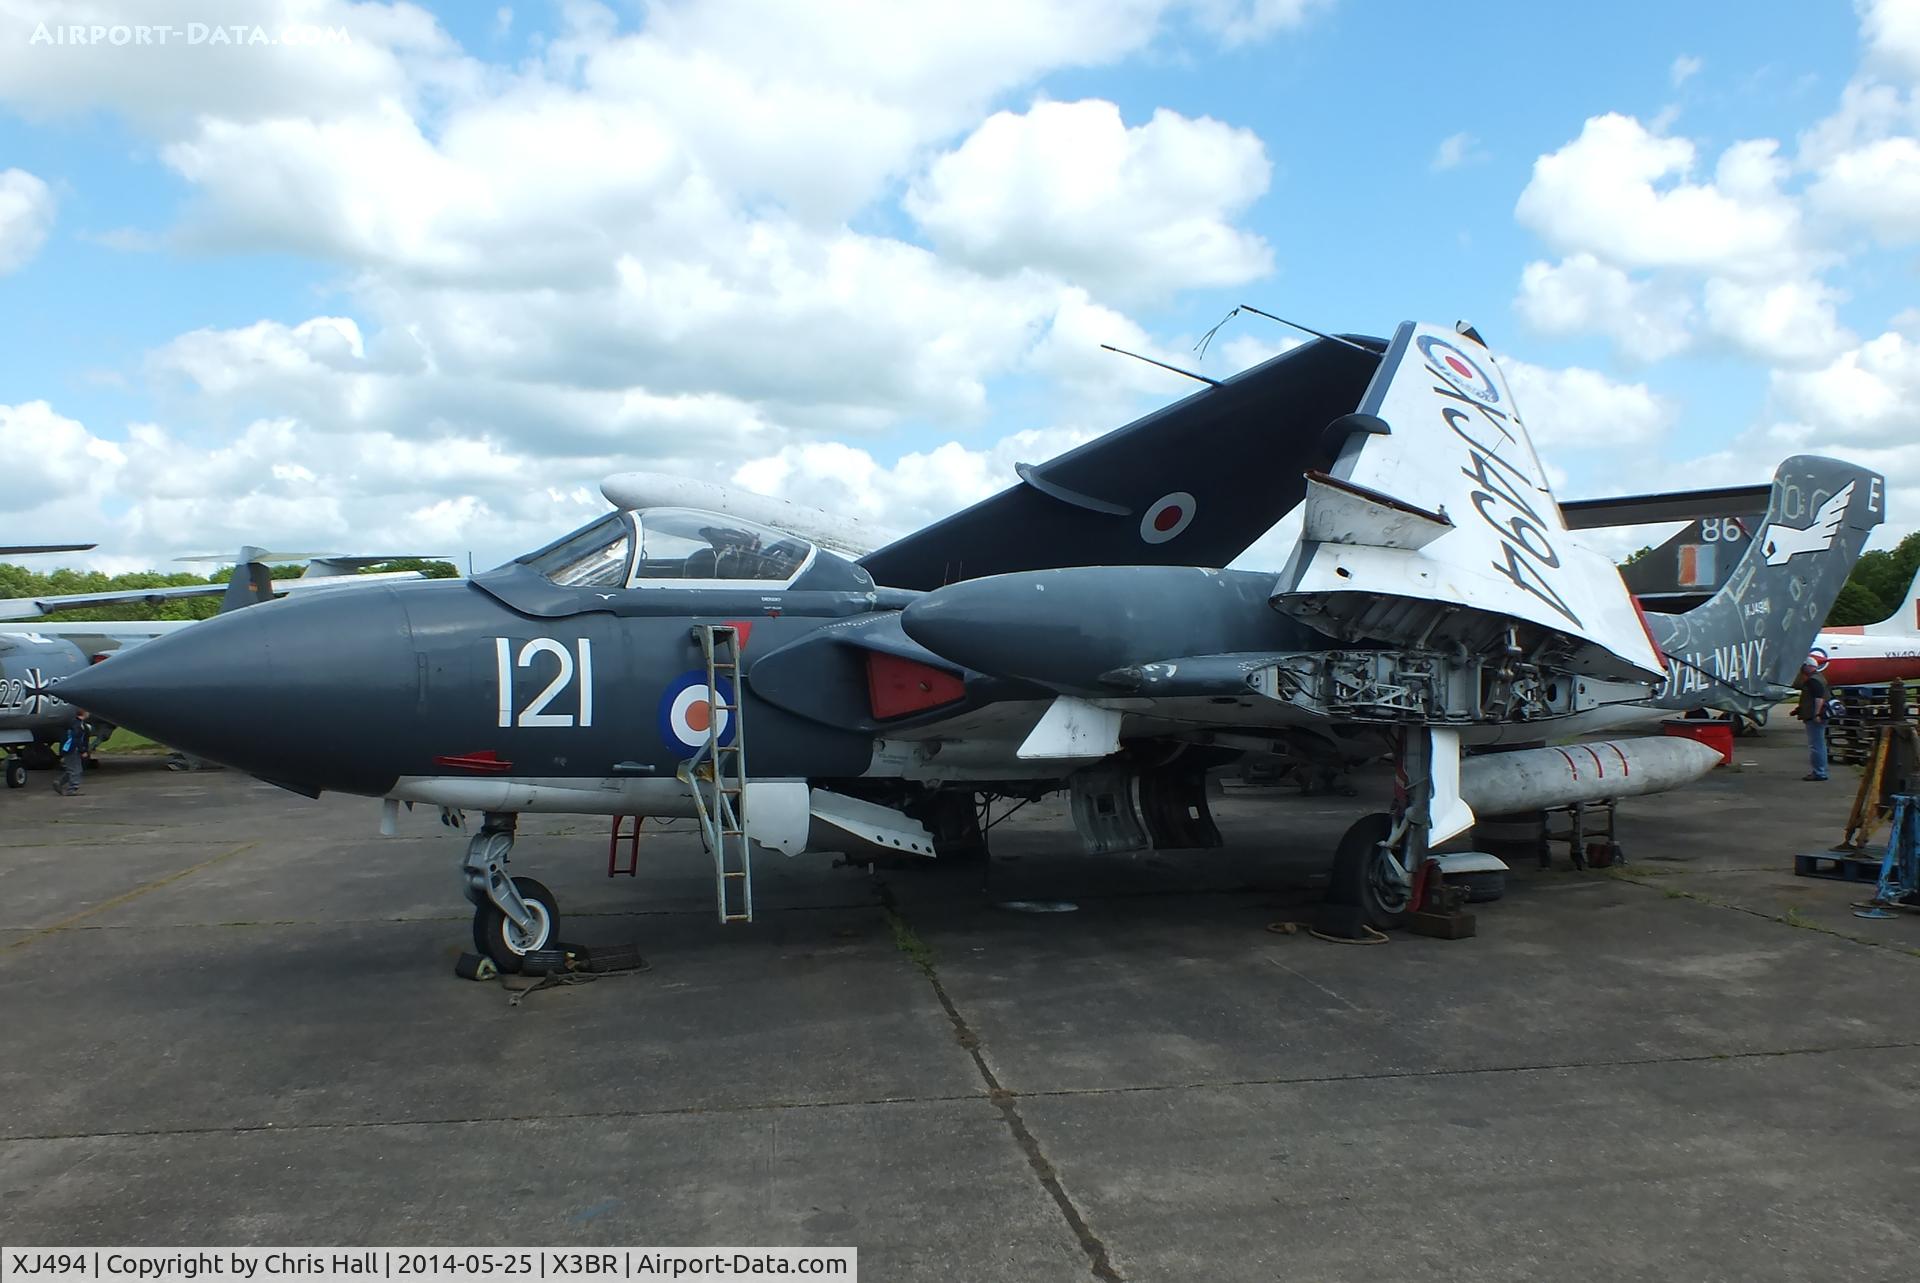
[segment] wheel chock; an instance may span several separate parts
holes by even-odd
[[[521,974],[531,976],[544,976],[568,973],[570,969],[568,952],[558,948],[536,949],[525,954],[520,970]]]
[[[1459,911],[1448,912],[1414,911],[1407,916],[1407,926],[1413,933],[1441,939],[1463,939],[1476,935],[1476,915]]]
[[[463,952],[457,960],[454,968],[456,976],[463,979],[482,981],[497,979],[499,972],[493,960],[481,954],[470,952]]]

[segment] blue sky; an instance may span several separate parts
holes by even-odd
[[[97,536],[110,566],[247,542],[430,544],[500,558],[586,517],[602,472],[648,466],[731,480],[908,527],[1011,481],[1010,470],[1185,392],[1181,381],[1097,352],[1103,340],[1190,362],[1192,341],[1240,301],[1329,328],[1386,333],[1400,318],[1473,319],[1506,362],[1568,496],[1758,479],[1795,448],[1845,453],[1890,473],[1895,535],[1920,521],[1920,360],[1916,244],[1920,239],[1920,2],[1487,5],[1446,13],[1341,0],[1072,0],[914,14],[914,5],[396,5],[328,0],[209,0],[188,19],[347,33],[343,46],[49,46],[39,25],[182,22],[177,4],[0,2],[0,447],[34,463],[0,508],[11,537]],[[1281,333],[1241,317],[1201,367],[1217,375],[1275,350]]]

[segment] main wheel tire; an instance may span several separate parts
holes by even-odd
[[[1403,925],[1409,908],[1410,889],[1399,884],[1388,872],[1383,845],[1393,830],[1393,818],[1387,813],[1373,813],[1355,822],[1342,837],[1336,849],[1328,899],[1359,907],[1366,923],[1382,931]]]
[[[556,899],[550,890],[533,878],[515,877],[512,882],[533,915],[532,932],[522,933],[490,900],[476,908],[473,926],[476,949],[492,960],[502,973],[520,973],[527,954],[546,948],[558,939],[559,918]]]
[[[18,789],[24,787],[28,778],[28,769],[24,761],[17,758],[8,757],[5,764],[5,783],[8,788]]]

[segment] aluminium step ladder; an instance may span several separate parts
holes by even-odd
[[[746,744],[740,677],[740,629],[732,625],[698,624],[690,631],[705,660],[707,689],[711,698],[706,743],[691,757],[681,763],[677,775],[691,790],[704,842],[714,862],[717,915],[722,924],[753,921],[751,853],[744,820],[747,775]]]

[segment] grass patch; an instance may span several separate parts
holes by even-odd
[[[920,969],[929,976],[934,975],[934,962],[932,950],[917,934],[898,912],[889,907],[885,911],[896,948],[905,955]]]
[[[117,728],[107,741],[98,747],[98,751],[117,754],[129,753],[142,754],[164,754],[174,752],[172,748],[126,728]]]

